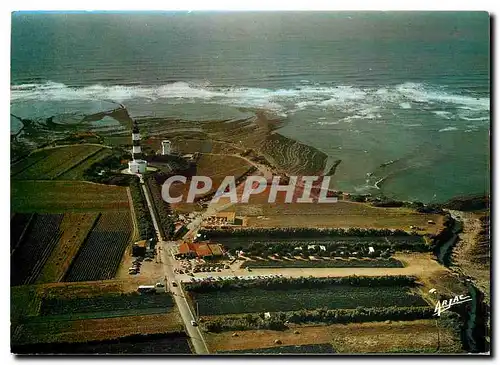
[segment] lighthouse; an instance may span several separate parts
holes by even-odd
[[[145,172],[147,168],[147,161],[142,159],[142,153],[140,143],[141,138],[138,126],[136,122],[134,122],[132,133],[132,161],[129,161],[129,172],[135,174],[141,174]]]
[[[141,139],[139,130],[138,126],[136,122],[134,122],[134,124],[132,132],[132,146],[133,144],[132,152],[132,156],[133,160],[137,159],[141,159],[142,156],[141,151],[140,141]]]

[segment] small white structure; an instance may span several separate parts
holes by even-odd
[[[163,140],[161,143],[162,147],[162,155],[169,155],[171,152],[171,141],[167,140]]]
[[[133,174],[142,174],[146,172],[147,166],[147,161],[143,160],[131,160],[133,161],[129,161],[128,166],[129,164],[129,172]]]
[[[371,246],[369,248],[369,254],[371,254],[375,252],[374,248]]]

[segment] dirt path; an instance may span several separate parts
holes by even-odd
[[[452,269],[462,273],[466,276],[471,277],[474,282],[485,295],[487,302],[490,302],[490,265],[486,263],[490,258],[490,253],[486,246],[481,247],[478,241],[482,226],[480,220],[481,214],[469,212],[462,212],[452,211],[462,221],[463,229],[459,236],[459,240],[456,246],[453,250],[452,259]]]

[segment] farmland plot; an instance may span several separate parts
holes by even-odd
[[[129,211],[125,212],[110,212],[102,213],[97,222],[96,226],[90,233],[71,266],[64,280],[65,282],[80,281],[90,281],[111,279],[114,277],[126,248],[130,242],[132,231],[132,224]]]
[[[91,167],[95,163],[111,155],[111,150],[107,148],[102,149],[97,151],[93,154],[76,165],[64,173],[60,175],[57,179],[62,180],[84,180],[84,175],[85,171]]]
[[[15,249],[21,241],[23,236],[26,232],[31,221],[33,217],[33,214],[19,214],[15,213],[11,220],[10,224],[11,230],[11,240],[10,249],[12,254]]]
[[[150,354],[154,353],[161,354],[191,354],[187,335],[183,332],[173,332],[171,333],[160,333],[148,335],[137,334],[129,336],[117,338],[112,340],[81,342],[66,344],[68,343],[59,343],[39,344],[19,346],[13,346],[12,350],[14,353],[25,354],[33,353],[50,354],[56,353],[57,354]]]
[[[55,213],[87,211],[129,210],[129,202],[126,187],[112,186],[80,181],[61,181],[57,180],[49,181],[16,181],[12,181],[11,190],[11,210],[17,212],[38,212]]]
[[[31,158],[36,160],[36,162],[27,166],[27,167],[14,175],[12,178],[22,180],[51,180],[56,178],[84,160],[101,150],[102,146],[86,145],[74,145],[65,147],[51,149],[40,151],[45,158],[39,158],[36,156],[38,152]]]
[[[40,162],[44,159],[50,154],[50,150],[42,150],[30,155],[18,162],[11,166],[11,177],[15,177],[16,175]]]
[[[36,214],[33,221],[24,239],[14,251],[11,257],[11,285],[31,284],[35,282],[48,258],[59,240],[61,233],[59,227],[63,218],[63,214]]]
[[[36,283],[41,283],[58,282],[62,280],[70,265],[93,226],[98,216],[98,213],[65,213],[60,227],[62,234],[58,243],[44,266],[42,271]]]
[[[62,299],[53,298],[51,299],[43,299],[41,307],[41,316],[45,317],[49,316],[54,319],[73,319],[106,318],[118,316],[151,314],[153,312],[161,313],[170,310],[174,307],[174,301],[170,294],[167,293],[155,295],[142,295],[135,293],[123,295],[109,295],[86,298]]]
[[[217,315],[243,313],[290,311],[295,311],[306,309],[326,308],[331,309],[365,307],[385,307],[398,306],[402,307],[419,306],[428,306],[427,302],[419,296],[411,293],[409,287],[399,286],[389,286],[377,287],[340,285],[321,288],[311,288],[276,290],[268,290],[257,288],[234,290],[222,292],[218,291],[206,293],[192,293],[194,300],[198,305],[199,315]]]

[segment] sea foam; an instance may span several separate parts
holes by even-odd
[[[489,109],[489,98],[478,98],[471,95],[463,95],[455,94],[442,88],[418,83],[405,83],[394,86],[370,87],[358,87],[350,85],[321,85],[301,84],[293,88],[272,89],[245,87],[212,87],[209,83],[177,82],[161,85],[128,86],[124,85],[94,85],[82,87],[73,87],[60,83],[48,82],[43,84],[27,84],[11,86],[11,102],[75,101],[96,100],[116,103],[161,101],[167,104],[196,103],[218,104],[239,107],[263,108],[282,113],[295,113],[303,110],[316,109],[332,112],[338,111],[347,114],[345,121],[356,119],[377,119],[381,117],[379,111],[415,108],[427,109],[442,105],[448,109],[470,110],[481,114],[465,117],[484,118]],[[435,111],[438,115],[446,117],[444,113]]]

